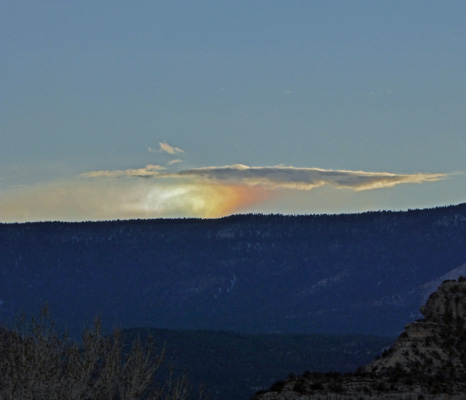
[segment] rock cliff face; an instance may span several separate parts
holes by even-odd
[[[466,277],[456,280],[446,281],[428,299],[425,305],[421,309],[424,318],[408,325],[390,349],[385,350],[380,357],[352,374],[343,375],[335,374],[321,374],[306,372],[301,377],[291,377],[285,381],[277,382],[267,391],[255,395],[252,400],[308,400],[333,399],[338,400],[361,399],[466,399]]]

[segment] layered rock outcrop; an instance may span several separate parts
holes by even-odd
[[[285,381],[277,382],[269,390],[255,395],[252,400],[306,400],[393,399],[435,400],[440,399],[466,399],[466,278],[461,277],[457,280],[445,281],[428,299],[425,305],[421,309],[424,318],[408,325],[390,349],[385,350],[381,356],[352,374],[322,374],[307,372],[298,377],[291,377]]]

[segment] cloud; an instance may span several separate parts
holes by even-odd
[[[165,152],[171,155],[175,155],[177,154],[184,153],[184,150],[180,149],[181,148],[175,147],[170,145],[165,142],[159,142],[160,150],[161,152]]]
[[[301,168],[280,166],[274,167],[252,167],[239,164],[230,166],[197,168],[179,172],[178,176],[190,177],[215,182],[223,182],[241,184],[252,186],[259,185],[275,189],[284,188],[284,189],[307,190],[326,185],[341,189],[366,190],[390,187],[403,183],[419,183],[437,181],[445,178],[447,174],[432,174],[426,173],[400,174],[384,172],[374,172],[339,170],[328,170],[316,168]]]
[[[250,186],[259,186],[270,189],[283,189],[308,190],[326,185],[340,189],[349,189],[357,191],[386,188],[405,183],[420,183],[437,181],[446,178],[447,174],[424,173],[400,174],[385,172],[373,172],[342,170],[329,170],[317,168],[300,168],[289,166],[261,167],[251,167],[239,164],[229,166],[196,168],[174,172],[163,171],[161,167],[149,166],[143,168],[118,171],[97,171],[82,175],[90,177],[105,176],[109,177],[130,176],[161,178],[184,178],[194,181],[217,184],[228,184]]]
[[[118,170],[108,171],[110,170],[93,171],[86,173],[81,174],[80,177],[90,178],[105,177],[109,178],[132,177],[139,177],[143,178],[156,176],[161,171],[165,169],[165,167],[157,165],[148,165],[143,168],[134,169]]]
[[[168,165],[172,165],[174,164],[183,162],[183,160],[179,159],[174,159],[172,160],[167,163]]]
[[[268,208],[267,204],[283,204],[290,210],[304,198],[297,193],[324,186],[327,186],[310,198],[335,197],[332,189],[347,189],[345,196],[357,196],[351,192],[359,192],[361,197],[364,190],[387,188],[404,183],[420,183],[437,181],[446,178],[448,174],[431,174],[423,173],[405,174],[289,167],[284,166],[266,167],[254,167],[239,164],[230,166],[197,168],[175,171],[170,171],[159,165],[148,165],[142,168],[118,170],[91,171],[69,181],[27,186],[0,191],[0,221],[7,222],[50,220],[74,221],[170,217],[219,217],[237,212],[259,211]],[[308,199],[303,212],[313,212]],[[332,200],[321,199],[327,204]],[[281,207],[273,212],[280,212]]]

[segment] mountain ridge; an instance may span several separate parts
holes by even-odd
[[[227,330],[248,333],[355,333],[396,336],[411,319],[421,316],[418,311],[429,288],[445,275],[454,278],[464,273],[466,258],[466,204],[452,206],[399,212],[385,211],[356,214],[295,216],[272,215],[236,215],[212,220],[190,219],[168,219],[72,223],[56,222],[0,224],[0,319],[6,321],[25,311],[35,313],[46,303],[53,309],[59,323],[71,331],[77,331],[96,314],[102,314],[112,327],[115,323],[125,328],[148,326],[171,329],[200,329]]]

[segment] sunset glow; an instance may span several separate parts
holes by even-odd
[[[175,183],[157,183],[145,181],[139,182],[95,182],[57,183],[14,190],[0,198],[0,221],[8,222],[55,220],[73,221],[173,217],[189,217],[216,218],[234,213],[247,211],[247,207],[261,203],[274,196],[271,192],[262,188],[254,188],[238,185]]]
[[[466,2],[429,2],[421,7],[415,2],[340,2],[338,6],[327,1],[275,2],[187,2],[181,7],[175,2],[146,2],[137,5],[128,2],[54,3],[8,1],[0,13],[1,86],[0,106],[0,222],[50,220],[89,220],[174,217],[215,217],[236,213],[280,213],[287,214],[356,212],[385,209],[399,210],[457,204],[466,201],[464,151],[466,147],[465,74]]]
[[[244,165],[201,168],[177,171],[171,171],[159,165],[148,165],[141,168],[84,172],[79,178],[67,181],[19,187],[4,193],[0,198],[0,220],[6,222],[52,220],[67,220],[72,221],[172,217],[190,217],[213,218],[265,208],[276,200],[286,201],[290,204],[300,201],[299,193],[310,192],[325,186],[336,192],[363,192],[383,189],[388,190],[398,185],[415,184],[427,184],[447,178],[448,174],[403,174],[339,170],[326,170],[317,168],[273,167],[251,167]]]

